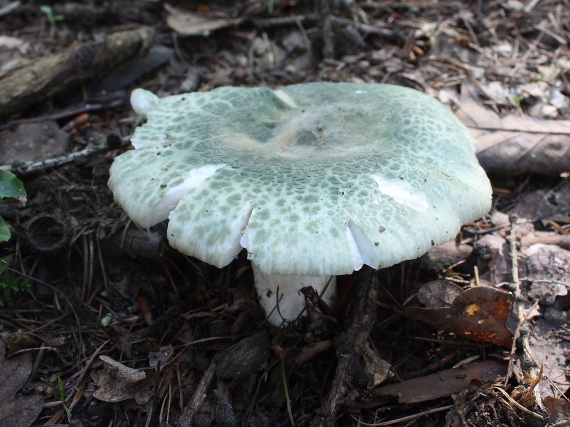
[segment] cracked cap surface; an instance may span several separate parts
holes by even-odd
[[[150,92],[140,89],[134,90],[131,99],[134,110],[148,117],[147,123],[137,128],[131,141],[136,149],[118,156],[112,165],[109,185],[116,200],[136,223],[147,228],[169,217],[168,236],[171,245],[182,252],[219,267],[229,264],[244,247],[248,256],[265,274],[325,275],[350,273],[366,264],[376,268],[383,268],[421,255],[436,245],[453,239],[462,225],[483,216],[491,207],[491,186],[475,155],[475,142],[467,128],[439,102],[415,90],[385,84],[309,83],[287,86],[280,89],[223,87],[207,92],[176,95],[160,99]]]

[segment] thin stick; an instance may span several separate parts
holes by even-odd
[[[453,407],[453,405],[450,405],[442,407],[433,409],[421,412],[420,413],[392,420],[379,423],[366,423],[356,419],[353,415],[349,413],[350,416],[361,425],[373,427],[385,426],[397,424],[401,422],[413,420],[422,416],[442,411],[447,410]]]
[[[515,297],[518,299],[520,296],[520,284],[518,268],[518,256],[516,242],[517,244],[516,233],[516,229],[517,217],[512,214],[509,218],[511,224],[510,241],[510,246],[512,266],[512,277],[513,283],[516,287],[515,292]]]
[[[513,406],[513,405],[522,411],[542,420],[544,419],[542,416],[532,411],[521,405],[512,398],[506,391],[499,387],[494,386],[490,389],[498,391],[507,398],[507,399],[511,406]]]
[[[505,379],[504,386],[505,388],[507,385],[509,380],[513,373],[514,356],[516,351],[516,343],[520,334],[520,330],[525,320],[523,304],[521,301],[520,281],[518,271],[518,259],[516,235],[516,229],[517,217],[512,214],[509,218],[511,224],[510,239],[510,243],[512,278],[513,285],[515,286],[514,294],[518,317],[518,324],[513,339],[510,354],[507,374]]]
[[[30,161],[16,167],[12,167],[12,165],[0,165],[0,169],[8,171],[14,172],[20,175],[24,175],[41,170],[53,168],[69,163],[79,159],[87,158],[91,156],[112,149],[106,141],[97,145],[91,146],[83,150],[78,151],[37,162]],[[129,138],[123,138],[121,146],[129,145]]]

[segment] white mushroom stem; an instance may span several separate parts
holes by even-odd
[[[252,263],[256,290],[260,304],[267,314],[272,313],[269,317],[269,322],[274,325],[279,326],[285,321],[294,321],[305,308],[305,296],[299,292],[302,287],[312,286],[326,304],[332,305],[336,297],[336,276],[302,276],[292,275],[288,276],[278,275],[268,275],[263,273],[257,265]]]

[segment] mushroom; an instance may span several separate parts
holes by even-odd
[[[353,273],[365,264],[377,269],[420,256],[434,246],[453,240],[463,224],[481,217],[491,208],[491,183],[475,158],[475,142],[468,129],[439,102],[415,90],[386,84],[310,83],[286,86],[279,89],[222,87],[211,91],[170,96],[161,99],[147,90],[135,89],[130,100],[135,111],[148,117],[147,123],[137,128],[131,140],[135,149],[118,156],[111,167],[109,185],[116,200],[136,223],[146,228],[168,218],[169,244],[183,253],[219,267],[226,266],[245,248],[252,263],[259,300],[274,325],[295,318],[304,310],[305,302],[298,289],[311,285],[329,303],[334,300],[334,276]]]

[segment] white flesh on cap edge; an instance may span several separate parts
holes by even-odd
[[[330,275],[349,274],[366,264],[374,268],[383,268],[421,255],[433,247],[453,239],[464,223],[475,220],[488,212],[491,202],[491,186],[475,156],[475,143],[467,128],[438,102],[414,90],[389,85],[338,83],[313,83],[283,87],[275,91],[265,88],[219,88],[207,93],[181,94],[160,99],[150,92],[138,89],[132,93],[133,108],[148,118],[148,122],[135,130],[132,141],[136,149],[117,157],[111,169],[109,184],[116,200],[137,224],[147,228],[169,217],[168,237],[171,245],[182,252],[219,267],[227,266],[245,247],[249,259],[260,269],[256,276],[293,276],[295,289],[287,295],[284,290],[279,311],[288,312],[286,306],[306,276],[325,277],[327,282]]]

